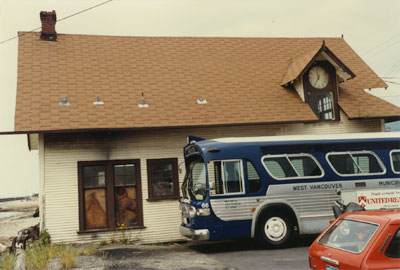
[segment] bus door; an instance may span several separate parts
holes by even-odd
[[[213,238],[235,238],[250,237],[251,217],[251,212],[248,206],[245,187],[244,161],[240,159],[227,159],[225,160],[213,160],[208,163],[208,177],[209,185],[210,207],[213,213],[214,219],[212,220],[212,224],[209,224]]]

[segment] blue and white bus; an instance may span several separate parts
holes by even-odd
[[[184,148],[186,174],[182,186],[183,198],[180,203],[182,214],[181,234],[192,239],[205,240],[216,240],[242,238],[254,238],[264,246],[285,246],[295,234],[312,234],[319,233],[329,224],[329,220],[334,218],[332,210],[333,201],[340,199],[337,190],[349,191],[351,190],[400,188],[400,133],[390,133],[371,133],[328,135],[282,136],[234,138],[224,138],[208,140],[194,137],[188,137],[189,144]]]

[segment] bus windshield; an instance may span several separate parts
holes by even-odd
[[[196,158],[191,160],[189,164],[189,168],[186,173],[183,185],[182,186],[182,191],[184,198],[195,200],[203,200],[206,195],[206,169],[205,164],[201,157],[197,156]]]

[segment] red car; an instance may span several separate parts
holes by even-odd
[[[316,270],[361,269],[400,269],[400,209],[367,211],[347,213],[342,215],[323,231],[313,243],[309,250],[309,255],[310,269]]]

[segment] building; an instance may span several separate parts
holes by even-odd
[[[39,151],[40,175],[41,227],[49,232],[54,242],[82,242],[108,240],[119,235],[120,228],[129,238],[150,242],[176,240],[181,238],[178,228],[181,220],[177,201],[180,195],[179,184],[183,179],[185,171],[182,153],[188,134],[206,138],[223,137],[297,134],[312,134],[384,131],[385,122],[399,120],[399,108],[369,94],[366,89],[388,87],[385,83],[369,68],[342,38],[228,38],[186,37],[130,37],[59,34],[55,32],[56,16],[54,12],[41,12],[42,32],[21,32],[19,36],[17,101],[15,116],[15,133],[27,133],[30,149]]]

